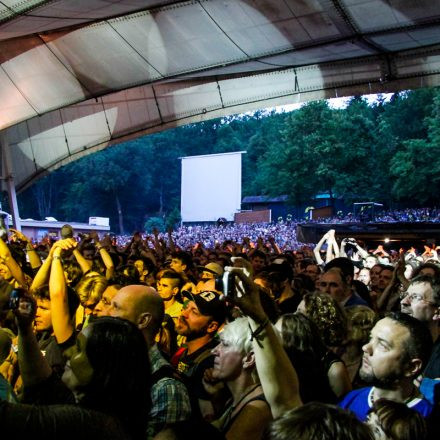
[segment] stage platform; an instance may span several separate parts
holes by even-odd
[[[352,237],[370,244],[384,244],[385,239],[389,239],[390,243],[394,243],[394,248],[398,241],[403,245],[411,243],[421,245],[435,243],[440,244],[440,223],[422,222],[416,222],[412,223],[408,222],[384,223],[375,222],[363,223],[355,222],[357,223],[303,223],[297,225],[297,240],[304,243],[317,243],[326,232],[331,229],[335,229],[337,239]]]

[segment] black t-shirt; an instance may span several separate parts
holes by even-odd
[[[184,378],[191,395],[201,399],[209,400],[210,396],[205,391],[202,381],[205,370],[213,367],[214,361],[214,357],[212,354],[212,349],[218,345],[218,339],[214,338],[204,346],[189,355],[184,351],[177,362],[176,369]]]
[[[66,360],[63,355],[63,348],[60,347],[57,342],[55,336],[50,334],[50,333],[46,331],[38,334],[37,333],[38,345],[40,349],[53,371],[60,377],[62,376],[64,369]]]
[[[292,296],[283,301],[278,304],[278,307],[282,315],[289,313],[295,313],[300,302],[301,302],[302,298],[299,294],[296,294]]]

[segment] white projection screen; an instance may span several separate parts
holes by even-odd
[[[191,222],[213,222],[222,217],[229,221],[234,221],[234,214],[241,209],[241,199],[242,155],[245,151],[238,152],[185,157],[181,158],[182,164],[181,197],[181,213],[182,223]]]

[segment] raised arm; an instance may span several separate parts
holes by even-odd
[[[373,255],[374,255],[380,254],[380,256],[384,256],[389,257],[389,253],[388,253],[384,250],[383,245],[378,245],[378,247],[373,251]]]
[[[110,255],[104,246],[99,240],[99,235],[95,232],[91,233],[90,232],[90,236],[93,238],[95,245],[96,249],[97,249],[104,264],[106,268],[106,279],[108,280],[113,276],[114,270],[114,264],[112,259]]]
[[[39,269],[33,280],[29,290],[31,294],[32,294],[42,286],[48,283],[49,275],[52,262],[52,255],[55,248],[53,246],[47,257]]]
[[[0,237],[0,260],[7,266],[11,273],[13,278],[18,282],[21,287],[27,288],[27,286],[23,271],[19,265],[12,256],[9,248],[4,241]]]
[[[26,251],[29,258],[29,262],[32,269],[36,269],[40,267],[42,263],[40,258],[38,254],[34,248],[30,239],[23,234],[23,233],[12,228],[9,228],[9,231],[12,231],[15,237],[26,244]]]
[[[166,258],[165,257],[166,253],[166,249],[164,250],[159,239],[159,231],[156,229],[158,228],[153,228],[152,233],[153,231],[154,240],[154,242],[153,240],[155,250],[160,259]]]
[[[76,247],[73,252],[73,254],[78,263],[84,275],[86,273],[91,269],[93,263],[85,258],[81,253],[79,249]]]
[[[174,241],[172,235],[172,228],[168,228],[167,230],[168,240],[168,245],[171,253],[175,253],[176,251],[176,249]]]
[[[328,240],[329,235],[328,231],[327,233],[323,235],[323,236],[320,240],[316,245],[313,251],[316,261],[318,265],[323,266],[324,264],[324,262],[321,257],[320,252],[321,249],[324,243]]]
[[[52,324],[55,336],[58,343],[62,343],[69,339],[74,331],[74,326],[71,318],[69,312],[67,293],[67,287],[63,267],[61,260],[61,253],[63,248],[68,249],[76,245],[75,239],[66,239],[59,242],[53,253],[49,282],[49,288],[51,303]]]
[[[282,345],[261,304],[258,286],[238,268],[228,268],[230,272],[235,273],[243,283],[244,291],[242,295],[237,294],[233,300],[247,316],[253,335],[253,347],[258,373],[265,396],[270,406],[273,417],[277,418],[288,410],[302,405],[299,390],[299,384],[297,374]]]
[[[329,231],[329,235],[327,243],[326,262],[325,261],[326,265],[328,263],[335,258],[339,257],[339,248],[337,243],[336,241],[335,232],[334,228]]]
[[[348,257],[346,252],[345,249],[346,245],[350,239],[348,238],[344,238],[343,240],[342,238],[340,249],[339,256],[342,257]]]
[[[363,259],[367,258],[370,254],[369,255],[368,251],[363,248],[356,242],[356,248],[359,254]]]
[[[274,237],[272,236],[270,236],[268,240],[271,245],[272,248],[275,254],[280,254],[282,253],[281,250],[276,242]]]

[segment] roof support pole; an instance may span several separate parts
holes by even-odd
[[[14,181],[13,176],[12,164],[10,152],[10,148],[5,130],[0,132],[0,141],[2,158],[3,170],[3,178],[6,182],[9,199],[9,203],[13,220],[13,225],[16,230],[21,231],[21,226],[19,214]]]

